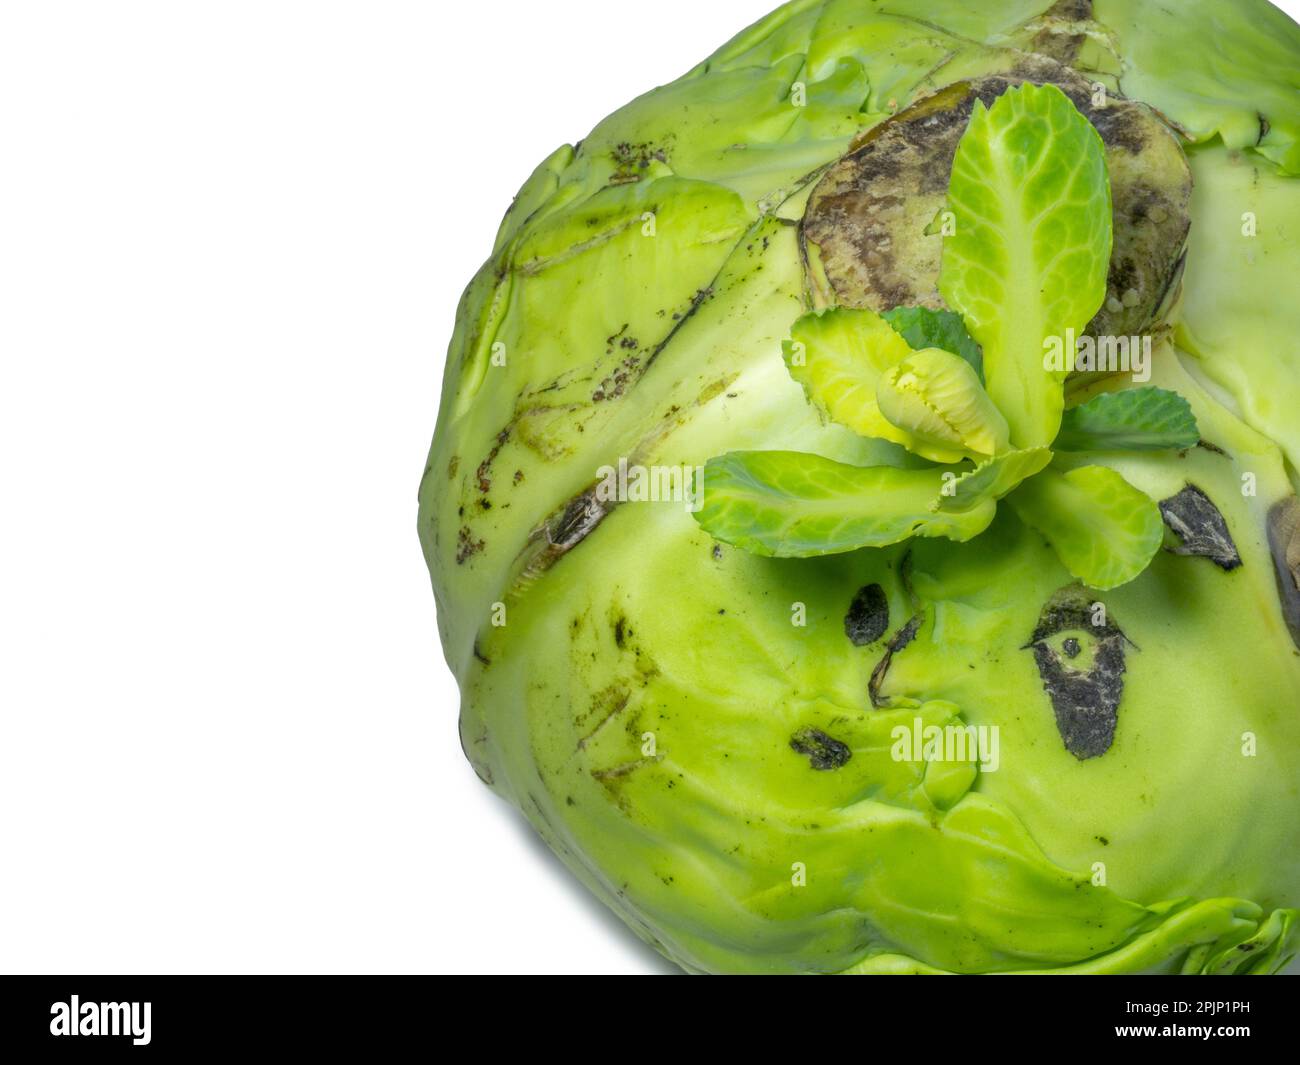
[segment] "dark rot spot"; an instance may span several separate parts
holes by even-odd
[[[486,495],[491,489],[492,483],[491,476],[492,466],[500,452],[510,437],[511,428],[508,426],[497,434],[493,446],[476,471],[476,478],[477,486],[481,494]]]
[[[801,226],[801,246],[813,291],[820,302],[883,312],[900,306],[945,307],[937,287],[943,244],[943,217],[954,156],[977,100],[990,107],[1008,88],[1026,82],[1058,85],[1096,128],[1106,147],[1114,204],[1114,247],[1108,279],[1108,298],[1087,331],[1092,336],[1141,336],[1164,317],[1181,280],[1190,219],[1191,173],[1177,137],[1150,107],[1110,94],[1104,101],[1094,96],[1091,80],[1043,54],[1008,55],[1009,70],[943,87],[859,136],[846,156],[829,168],[812,193]],[[1072,12],[1088,6],[1067,0],[1047,14],[1037,50],[1073,52],[1081,41]]]
[[[1300,648],[1300,500],[1293,496],[1275,505],[1270,511],[1268,522],[1269,543],[1274,563],[1283,614],[1294,641]]]
[[[569,552],[579,546],[619,504],[615,501],[604,500],[600,491],[601,483],[597,483],[566,502],[533,530],[527,543],[516,558],[513,582],[516,586],[524,586],[548,570]]]
[[[888,629],[890,616],[888,600],[882,587],[878,584],[871,584],[860,590],[852,602],[844,622],[846,635],[856,647],[866,646],[879,640]]]
[[[456,561],[458,565],[462,565],[485,547],[485,542],[481,539],[476,539],[468,526],[463,526],[459,531],[458,535]]]
[[[603,501],[597,497],[596,489],[592,488],[569,501],[558,520],[546,528],[549,544],[565,553],[581,542],[594,530],[613,507],[613,503]]]
[[[1072,64],[1077,61],[1081,49],[1087,38],[1083,24],[1092,19],[1092,0],[1060,0],[1031,24],[1040,28],[1033,40],[1033,51],[1053,58],[1063,63]]]
[[[1183,491],[1159,504],[1165,523],[1183,543],[1173,551],[1176,555],[1207,557],[1226,572],[1240,568],[1243,563],[1221,512],[1202,490],[1189,484]]]
[[[610,153],[616,169],[609,179],[610,184],[617,185],[638,182],[654,162],[667,163],[669,143],[660,144],[648,142],[635,144],[624,142],[618,143]]]
[[[790,739],[790,747],[799,754],[808,757],[811,768],[818,771],[827,771],[839,769],[850,760],[852,753],[848,746],[819,730],[811,728],[804,728],[795,733]]]
[[[873,707],[878,709],[889,705],[889,699],[881,696],[880,690],[886,678],[891,665],[893,656],[907,647],[915,638],[924,619],[924,614],[917,614],[908,621],[895,635],[888,644],[884,655],[873,671],[869,684],[869,696]]]
[[[1110,620],[1108,613],[1098,612],[1078,587],[1072,586],[1057,593],[1045,606],[1027,649],[1032,650],[1042,682],[1052,704],[1058,730],[1068,751],[1081,761],[1105,755],[1113,743],[1126,672],[1126,645],[1132,646],[1121,629]],[[1075,668],[1065,660],[1077,660],[1087,646],[1091,651],[1088,668]]]

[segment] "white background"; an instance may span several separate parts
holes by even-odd
[[[431,591],[415,533],[416,493],[435,419],[439,376],[460,290],[488,252],[501,214],[536,162],[634,96],[687,70],[776,0],[656,0],[652,7],[586,0],[496,2],[5,2],[0,4],[0,507],[0,969],[24,972],[664,972],[670,969],[578,888],[511,810],[479,783],[458,749],[456,690],[438,649]]]

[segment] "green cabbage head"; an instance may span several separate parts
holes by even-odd
[[[460,685],[462,747],[482,780],[518,807],[570,869],[639,935],[689,971],[771,973],[1270,973],[1289,963],[1300,892],[1300,27],[1259,0],[794,0],[745,30],[689,73],[617,110],[576,146],[557,149],[526,180],[460,306],[418,512],[446,658]]]

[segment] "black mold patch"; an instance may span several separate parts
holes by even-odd
[[[807,756],[812,769],[818,771],[829,771],[841,768],[850,760],[852,753],[848,746],[819,730],[811,728],[804,728],[795,733],[790,740],[790,747],[799,754]]]
[[[885,654],[875,668],[869,683],[869,696],[873,707],[877,709],[887,706],[889,701],[881,697],[880,690],[887,676],[894,654],[903,650],[914,640],[924,619],[924,614],[917,614],[910,619],[895,635],[888,644]]]
[[[1275,505],[1270,511],[1268,521],[1269,544],[1274,562],[1280,599],[1284,616],[1295,644],[1300,648],[1300,500],[1293,496]]]
[[[1068,751],[1081,761],[1101,756],[1109,750],[1114,740],[1126,669],[1126,645],[1131,645],[1122,630],[1107,617],[1104,624],[1095,626],[1092,604],[1073,586],[1058,593],[1047,603],[1027,648],[1032,650],[1044,689],[1050,698],[1059,732]],[[1064,656],[1049,642],[1053,636],[1066,632],[1083,634],[1093,644],[1092,667],[1086,671],[1071,667],[1065,659],[1076,659],[1082,650],[1078,636],[1068,636],[1063,645]]]
[[[576,546],[594,530],[613,508],[613,503],[598,499],[595,487],[570,500],[556,522],[547,527],[547,539],[552,548],[564,553]]]
[[[880,584],[871,584],[860,590],[850,606],[844,622],[846,635],[856,647],[866,646],[879,640],[888,629],[890,614],[888,600]]]
[[[1183,491],[1159,504],[1164,522],[1182,542],[1182,546],[1174,549],[1175,554],[1208,558],[1225,571],[1231,571],[1243,566],[1242,560],[1221,512],[1203,491],[1194,485],[1188,485]]]

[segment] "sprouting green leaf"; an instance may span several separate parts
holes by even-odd
[[[914,349],[939,348],[959,356],[969,363],[982,378],[983,356],[979,346],[969,334],[960,316],[951,310],[935,310],[924,307],[897,307],[883,312],[882,316],[908,343]]]
[[[1006,498],[1019,517],[1046,537],[1068,570],[1088,586],[1103,591],[1128,583],[1144,571],[1163,543],[1163,522],[1157,505],[1110,467],[1086,466],[1065,473],[1050,468],[1024,483]]]
[[[936,347],[919,350],[882,375],[877,390],[877,401],[881,414],[893,425],[909,434],[908,449],[933,461],[947,463],[993,455],[1008,448],[1008,424],[982,386],[973,368],[958,356]]]
[[[838,308],[803,316],[793,325],[791,338],[783,346],[784,359],[792,377],[803,386],[809,401],[828,418],[864,436],[879,438],[906,445],[909,438],[880,415],[875,392],[881,375],[910,355],[912,348],[880,316],[869,310]]]
[[[1082,332],[1104,301],[1112,243],[1111,194],[1103,144],[1097,132],[1056,86],[1027,84],[1008,90],[988,110],[978,101],[954,159],[948,203],[956,218],[955,233],[945,238],[938,289],[949,306],[961,314],[971,335],[982,346],[987,389],[1010,423],[1012,444],[1023,449],[1047,445],[1057,436],[1063,409],[1064,371],[1046,367],[1044,341]]]
[[[1182,450],[1195,446],[1200,438],[1197,422],[1188,402],[1175,392],[1153,387],[1145,387],[1098,395],[1085,403],[1065,412],[1060,433],[1052,446],[1059,451],[1111,451]]]
[[[892,467],[855,467],[810,454],[774,451],[768,452],[734,452],[709,460],[703,473],[702,506],[695,516],[700,525],[716,539],[762,556],[809,557],[891,545],[915,536],[943,536],[966,542],[986,529],[995,516],[996,504],[991,501],[962,514],[935,514],[930,507],[942,488],[942,472],[937,469],[905,470]]]
[[[933,505],[936,510],[946,513],[964,512],[982,505],[987,501],[999,501],[1026,480],[1041,472],[1052,460],[1052,451],[1046,447],[1007,452],[982,463],[973,470],[958,477],[947,486]]]

